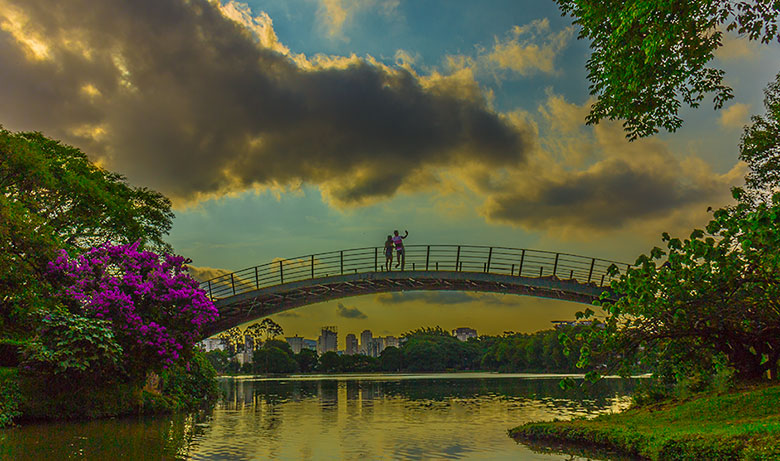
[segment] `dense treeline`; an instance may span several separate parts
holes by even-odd
[[[285,341],[272,339],[266,341],[253,351],[251,363],[240,364],[232,360],[230,352],[218,350],[206,354],[212,364],[220,373],[288,373],[389,372],[495,371],[502,372],[542,372],[577,373],[576,360],[573,356],[564,354],[564,348],[558,340],[560,330],[548,330],[530,334],[507,332],[500,336],[484,336],[462,342],[439,327],[414,330],[403,335],[401,347],[388,347],[376,358],[363,355],[339,355],[332,351],[318,356],[314,351],[304,350],[296,355]]]

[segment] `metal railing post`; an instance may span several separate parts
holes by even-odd
[[[340,251],[340,271],[343,276],[344,270],[344,262],[343,255],[343,251],[344,250]]]
[[[374,259],[375,269],[374,267],[374,272],[377,272],[378,270],[378,248],[376,247],[373,249],[375,250]]]
[[[522,274],[523,262],[524,264],[525,249],[523,249],[521,253],[521,258],[518,270],[518,276],[519,278]]]
[[[493,249],[494,248],[490,247],[489,252],[488,259],[486,264],[485,271],[486,273],[490,271],[490,266],[492,257],[492,253]]]
[[[256,287],[258,290],[259,288],[259,279],[258,268],[259,267],[255,266],[254,271],[255,271]]]
[[[595,258],[592,258],[592,260],[589,271],[587,283],[590,283],[591,281],[595,263]]]
[[[314,255],[311,255],[311,277],[312,279],[315,277],[314,260]]]
[[[232,292],[234,296],[236,294],[234,278],[234,274],[232,272],[231,275],[231,280]]]
[[[513,276],[514,274],[514,267],[515,265],[513,264],[511,265],[510,276]]]
[[[555,258],[553,271],[553,275],[554,277],[557,276],[557,269],[559,258],[559,253],[556,253]]]
[[[280,283],[282,284],[284,283],[283,272],[283,260],[281,260],[279,261],[280,273]]]
[[[604,280],[605,276],[604,273],[601,277],[600,287],[601,286],[605,285],[604,284]]]
[[[427,246],[426,257],[426,262],[425,269],[427,272],[429,267],[430,249],[430,245]]]
[[[212,288],[211,280],[209,280],[208,283],[208,289],[209,299],[213,301]]]
[[[539,275],[540,279],[543,275],[543,266],[540,266],[540,270]]]
[[[455,268],[456,272],[460,270],[459,268],[460,264],[460,252],[461,248],[459,245],[457,248],[456,259]]]

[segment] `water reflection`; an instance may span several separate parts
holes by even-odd
[[[622,380],[606,380],[584,392],[562,391],[556,378],[527,375],[501,375],[483,374],[405,376],[391,375],[300,377],[268,379],[246,377],[221,379],[225,395],[223,401],[209,414],[137,420],[113,420],[82,423],[30,425],[0,432],[0,459],[193,459],[197,460],[250,459],[585,459],[553,453],[538,453],[517,444],[507,436],[507,429],[527,421],[593,415],[607,411],[615,411],[626,405],[634,383]]]
[[[274,457],[285,459],[362,459],[366,458],[415,459],[573,459],[567,456],[535,453],[515,444],[506,434],[506,429],[527,421],[592,415],[622,409],[633,386],[630,381],[616,380],[604,381],[586,391],[563,391],[558,385],[558,378],[527,375],[497,375],[491,374],[451,375],[443,374],[415,376],[331,376],[276,379],[256,378],[225,379],[222,383],[227,398],[214,413],[214,420],[209,430],[196,440],[192,455],[194,459],[218,459],[214,452],[236,459],[260,459]],[[241,426],[251,420],[257,424],[256,428]]]

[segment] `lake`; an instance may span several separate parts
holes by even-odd
[[[72,423],[32,424],[0,431],[0,456],[4,459],[36,460],[87,459],[191,459],[195,460],[332,459],[358,460],[373,459],[526,459],[531,460],[584,459],[561,454],[536,452],[506,436],[508,429],[528,421],[590,417],[601,413],[619,411],[627,406],[634,386],[631,380],[607,379],[588,387],[587,391],[562,391],[558,384],[561,376],[526,374],[454,373],[407,375],[385,374],[355,375],[314,375],[271,378],[243,376],[219,379],[226,395],[213,410],[196,415],[118,419]]]

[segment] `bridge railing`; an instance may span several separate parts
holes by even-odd
[[[482,246],[452,245],[407,245],[405,249],[406,254],[404,271],[415,271],[479,272],[513,276],[534,277],[545,277],[550,276],[603,286],[612,280],[607,270],[614,263],[622,273],[628,265],[624,263],[569,254],[537,250]],[[201,287],[214,300],[285,283],[338,275],[386,271],[383,247],[367,247],[314,254],[286,259],[276,259],[272,262],[225,274],[201,283]],[[394,250],[391,271],[396,271],[397,256]]]

